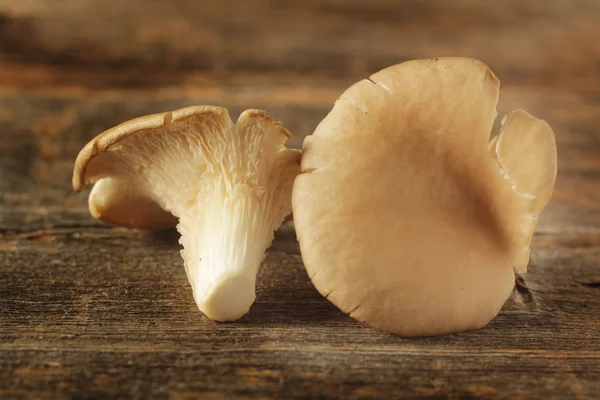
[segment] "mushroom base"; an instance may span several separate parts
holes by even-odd
[[[196,292],[194,292],[194,297],[198,307],[205,315],[214,320],[221,321],[234,321],[246,314],[253,303],[255,299],[255,277],[236,275],[224,277],[212,288],[204,298],[196,299]]]

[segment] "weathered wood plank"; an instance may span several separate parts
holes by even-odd
[[[505,395],[551,390],[559,397],[591,396],[600,390],[597,367],[600,362],[599,289],[592,284],[600,275],[590,276],[590,262],[600,257],[600,236],[536,236],[531,270],[497,319],[483,330],[436,338],[407,340],[366,327],[342,314],[313,290],[302,266],[298,250],[289,244],[294,232],[289,225],[281,231],[259,275],[258,298],[250,313],[235,325],[210,322],[196,310],[177,251],[176,236],[168,233],[154,235],[120,229],[98,228],[84,232],[69,228],[35,237],[6,238],[14,247],[3,251],[0,296],[0,354],[0,390],[12,388],[40,390],[47,395],[55,391],[60,395],[147,396],[150,392],[156,397],[178,396],[179,389],[192,395],[279,395],[284,398],[306,398],[321,395],[375,397],[378,393],[422,397],[434,394],[455,397]]]
[[[231,2],[78,0],[56,2],[0,0],[0,399],[9,398],[455,398],[592,399],[600,397],[600,100],[600,34],[597,28],[600,6],[596,0],[483,2],[475,0],[339,2],[335,0]],[[176,231],[149,233],[108,227],[93,220],[87,212],[86,194],[74,195],[69,184],[73,160],[84,143],[102,131],[132,117],[198,104],[228,106],[234,119],[244,108],[264,108],[297,135],[290,143],[298,148],[346,87],[380,68],[410,58],[446,55],[474,56],[488,62],[502,81],[499,115],[520,107],[548,121],[557,133],[560,172],[552,202],[542,216],[533,243],[530,273],[517,279],[516,289],[498,317],[483,329],[439,338],[404,339],[365,326],[344,315],[315,291],[304,270],[291,221],[279,231],[258,276],[257,302],[240,322],[226,325],[208,320],[196,309],[181,261]]]

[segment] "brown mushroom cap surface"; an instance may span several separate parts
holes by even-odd
[[[305,266],[315,288],[344,312],[375,327],[408,336],[435,335],[482,327],[497,314],[513,289],[514,281],[513,265],[523,271],[528,263],[529,245],[538,215],[549,199],[556,174],[556,149],[553,133],[547,124],[521,111],[509,114],[498,138],[489,145],[489,137],[496,114],[499,82],[486,65],[476,60],[461,58],[442,58],[433,60],[416,60],[387,68],[352,86],[341,96],[330,113],[303,143],[302,174],[296,178],[292,198],[295,224]]]
[[[226,321],[238,319],[247,312],[255,297],[255,280],[258,269],[273,238],[273,232],[291,211],[291,192],[294,179],[300,169],[300,152],[285,148],[284,144],[291,135],[282,125],[260,110],[246,110],[234,124],[226,109],[212,106],[194,106],[175,111],[141,117],[124,123],[99,135],[83,148],[76,160],[72,182],[75,190],[80,191],[87,182],[97,182],[89,198],[90,211],[97,219],[126,226],[153,229],[169,226],[178,218],[177,228],[181,234],[182,257],[198,306],[209,318]]]

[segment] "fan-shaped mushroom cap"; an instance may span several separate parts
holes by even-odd
[[[554,136],[547,124],[521,111],[509,115],[497,140],[488,146],[498,95],[499,81],[486,65],[476,60],[460,58],[411,61],[387,68],[352,86],[341,96],[330,113],[303,143],[302,174],[296,178],[292,198],[295,223],[304,263],[315,287],[344,312],[375,327],[408,336],[435,335],[482,327],[497,314],[514,288],[513,265],[524,271],[528,261],[528,248],[538,214],[549,200],[556,174],[556,150]]]
[[[73,177],[73,188],[79,192],[86,182],[98,181],[90,197],[90,210],[96,217],[128,226],[153,228],[170,224],[168,213],[178,218],[185,265],[198,307],[209,317],[218,320],[235,320],[245,314],[254,300],[256,273],[273,238],[273,232],[291,210],[290,198],[293,181],[299,170],[300,152],[284,148],[284,143],[291,135],[283,126],[259,110],[246,110],[234,125],[225,108],[198,106],[134,119],[102,133],[85,146],[76,160]]]

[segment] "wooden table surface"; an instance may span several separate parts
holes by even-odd
[[[433,398],[600,399],[600,0],[484,1],[480,0],[400,1],[271,1],[223,2],[127,0],[0,0],[0,398],[172,398]],[[223,324],[205,319],[195,307],[179,254],[176,232],[147,233],[105,226],[88,216],[87,192],[75,196],[69,184],[74,159],[84,143],[105,129],[132,117],[197,104],[228,106],[235,117],[244,108],[264,108],[296,134],[292,145],[299,147],[347,86],[383,67],[409,59],[450,55],[472,56],[486,61],[502,81],[499,113],[521,107],[548,121],[555,130],[559,149],[559,174],[553,200],[541,217],[534,239],[529,274],[518,279],[516,289],[498,317],[483,329],[437,338],[405,339],[364,326],[341,313],[316,292],[305,273],[292,223],[282,226],[259,273],[256,303],[240,322]]]

